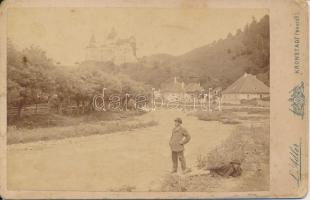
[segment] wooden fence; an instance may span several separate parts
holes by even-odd
[[[209,109],[208,104],[203,104],[190,102],[186,103],[177,103],[173,102],[167,103],[154,102],[153,106],[156,108],[152,110],[161,109],[175,109],[196,110],[201,110],[208,111]],[[42,114],[47,114],[51,112],[52,112],[52,110],[47,102],[43,104],[40,104],[23,107],[21,111],[21,116],[25,115]],[[269,106],[257,106],[235,105],[211,105],[211,110],[215,111],[217,110],[239,108],[244,108],[269,109]],[[77,114],[81,111],[81,107],[73,106],[64,106],[60,112],[64,114]],[[8,107],[7,111],[7,115],[9,118],[13,118],[17,116],[18,114],[18,107]]]
[[[46,114],[50,112],[49,106],[48,103],[43,103],[45,104],[39,104],[27,106],[23,107],[21,111],[21,116],[23,115],[40,114]],[[8,107],[7,112],[7,116],[10,117],[14,117],[18,115],[18,107]]]
[[[21,116],[25,115],[42,114],[47,114],[51,112],[57,112],[57,109],[52,109],[49,105],[48,103],[41,103],[43,104],[32,105],[26,106],[22,108],[21,112]],[[76,114],[80,112],[81,109],[82,111],[82,107],[80,107],[72,105],[73,106],[65,106],[61,109],[60,113],[65,114]],[[18,107],[8,107],[7,111],[7,115],[9,118],[13,118],[17,116],[18,114]]]

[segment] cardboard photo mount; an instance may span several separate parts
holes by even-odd
[[[208,0],[182,1],[176,0],[172,1],[156,0],[145,1],[141,0],[128,1],[118,0],[66,0],[56,1],[34,0],[4,0],[0,6],[0,110],[0,196],[5,199],[81,199],[122,198],[135,199],[139,198],[148,199],[163,199],[186,198],[190,199],[205,198],[299,198],[307,196],[308,184],[308,144],[309,140],[308,131],[308,58],[309,53],[308,46],[308,8],[306,0]],[[260,8],[269,10],[270,22],[270,184],[269,191],[217,192],[105,192],[79,191],[44,191],[8,190],[7,185],[7,103],[7,58],[7,21],[8,14],[12,8],[34,8],[87,8],[124,7],[150,8],[191,9],[224,9],[249,8],[253,9]],[[297,103],[301,95],[305,96],[302,105],[303,111],[298,110],[293,102]]]

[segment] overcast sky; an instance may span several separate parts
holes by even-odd
[[[210,43],[214,40],[226,37],[229,32],[235,33],[238,28],[242,29],[246,24],[251,22],[253,15],[258,21],[263,15],[268,14],[268,10],[262,9],[178,9],[168,8],[164,9],[136,8],[39,8],[11,8],[8,13],[8,36],[17,47],[19,49],[25,48],[34,45],[40,46],[54,61],[69,65],[82,61],[85,57],[85,49],[92,34],[95,35],[98,44],[103,44],[105,40],[106,36],[113,27],[121,38],[125,38],[131,36],[135,36],[137,43],[137,57],[154,54],[161,53],[166,53],[174,55],[179,55],[193,49]]]

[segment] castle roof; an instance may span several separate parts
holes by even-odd
[[[265,94],[269,93],[269,87],[265,85],[262,81],[258,80],[255,75],[253,75],[245,73],[243,76],[242,76],[236,81],[226,89],[222,92],[225,94]]]
[[[110,32],[107,36],[107,40],[112,40],[116,39],[117,35],[117,33],[113,27]]]
[[[96,40],[94,35],[91,36],[88,46],[86,47],[89,48],[95,48],[96,46]]]

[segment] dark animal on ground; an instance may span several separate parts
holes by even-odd
[[[219,175],[225,177],[231,177],[229,176],[236,177],[241,176],[242,172],[241,165],[241,163],[237,161],[233,161],[228,164],[213,168],[209,169],[212,176],[217,175]]]

